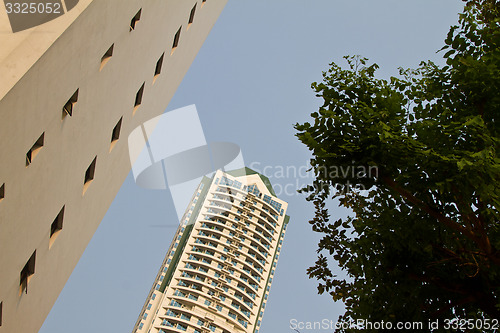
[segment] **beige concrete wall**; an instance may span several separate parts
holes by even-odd
[[[5,184],[5,197],[0,202],[0,301],[2,305],[2,321],[0,332],[37,332],[119,189],[130,169],[127,140],[130,131],[145,121],[163,112],[224,6],[227,0],[209,0],[202,5],[202,0],[126,0],[81,0],[76,8],[59,18],[14,37],[2,30],[0,37],[0,72],[2,76],[0,94],[0,185]],[[35,273],[29,281],[27,293],[20,294],[20,272],[36,249]],[[51,224],[64,205],[63,227],[49,249]],[[26,154],[43,132],[45,144],[27,167]],[[84,177],[87,168],[97,155],[95,177],[83,196]],[[72,116],[63,117],[62,107],[78,88],[79,94]],[[122,116],[121,136],[110,152],[112,130]],[[142,103],[134,114],[134,103],[137,91],[144,82],[145,86]],[[155,65],[161,54],[165,53],[162,71],[153,84]],[[101,57],[113,43],[113,56],[100,71]],[[178,48],[171,54],[173,37],[182,25],[182,31]],[[141,18],[133,32],[129,27],[131,19],[142,8]],[[187,29],[189,13],[196,2],[197,8],[193,24]]]

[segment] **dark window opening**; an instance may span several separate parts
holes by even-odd
[[[84,188],[83,192],[84,194],[90,184],[94,178],[95,172],[96,163],[97,155],[87,169],[85,173],[84,184]]]
[[[173,52],[177,47],[179,43],[180,36],[182,27],[180,27],[178,31],[176,33],[174,37],[172,48],[172,54]]]
[[[2,201],[5,197],[5,183],[3,183],[0,187],[0,201]]]
[[[143,96],[145,83],[144,82],[136,94],[135,100],[134,103],[134,112],[133,112],[135,115],[135,112],[140,105],[142,104],[142,100]]]
[[[190,13],[188,24],[191,25],[193,23],[196,10],[196,4],[195,4]]]
[[[118,140],[120,136],[121,126],[123,117],[120,118],[120,119],[113,129],[111,139],[111,143],[110,152]]]
[[[78,88],[76,91],[66,103],[63,108],[63,116],[67,115],[72,116],[73,110],[78,100],[78,96],[79,90]]]
[[[43,146],[44,144],[44,133],[42,133],[42,134],[34,144],[28,151],[26,155],[26,166],[30,165],[35,157]]]
[[[164,58],[164,54],[162,54],[158,61],[157,61],[155,69],[155,73],[154,76],[157,77],[161,72],[163,62]]]
[[[112,56],[113,54],[114,44],[111,45],[111,46],[102,57],[101,60],[101,65],[100,70],[102,70],[102,69]]]
[[[51,247],[54,240],[56,239],[63,227],[63,223],[65,207],[64,205],[54,220],[51,225],[50,231],[50,235],[49,248]]]
[[[142,9],[140,9],[137,13],[132,19],[130,25],[130,31],[134,30],[138,22],[139,21],[140,21]]]
[[[28,285],[30,278],[34,275],[35,271],[36,250],[35,250],[25,265],[20,274],[20,282],[21,294],[24,290],[25,291],[27,295],[28,292]]]

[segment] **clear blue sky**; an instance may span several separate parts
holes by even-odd
[[[343,308],[342,304],[334,304],[328,295],[317,296],[316,282],[307,278],[306,270],[316,259],[316,247],[319,237],[313,233],[307,221],[313,216],[313,206],[292,190],[310,182],[311,178],[293,174],[292,170],[307,165],[310,155],[294,136],[293,123],[307,121],[310,113],[316,111],[320,103],[310,88],[311,82],[321,80],[321,73],[333,61],[341,63],[344,55],[360,54],[381,65],[379,75],[386,78],[397,73],[397,67],[416,67],[420,61],[430,59],[440,63],[442,55],[435,52],[441,47],[449,26],[455,24],[464,2],[458,0],[283,0],[230,0],[166,111],[196,103],[207,141],[230,141],[240,145],[246,163],[259,171],[266,171],[273,184],[288,191],[279,197],[289,202],[290,223],[265,313],[261,333],[295,332],[290,328],[290,320],[307,321],[336,320]],[[40,332],[45,333],[131,332],[134,324],[175,231],[177,219],[169,192],[146,190],[136,187],[130,174],[65,287]],[[332,210],[334,217],[346,216],[343,209]],[[280,174],[280,169],[288,167],[290,173]]]

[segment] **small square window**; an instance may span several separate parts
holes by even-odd
[[[140,21],[142,9],[140,9],[132,19],[130,25],[130,31],[134,30],[135,29],[138,22]]]
[[[44,133],[42,133],[42,134],[34,144],[28,151],[26,155],[26,166],[30,165],[35,157],[43,146],[44,144]]]
[[[157,77],[160,75],[162,68],[164,57],[164,53],[163,53],[156,63],[154,75],[153,83],[155,82]]]
[[[5,197],[5,183],[3,183],[0,187],[0,203]]]
[[[121,126],[123,117],[120,118],[120,119],[113,129],[111,139],[110,151],[111,151],[118,140],[120,136]]]
[[[178,46],[181,32],[182,27],[182,25],[176,33],[173,40],[172,50],[171,54],[173,54],[173,53],[177,47]]]
[[[193,23],[196,10],[196,4],[195,4],[190,13],[189,19],[188,22],[188,29],[189,27],[192,23]]]
[[[28,294],[28,285],[29,281],[34,274],[35,272],[35,268],[36,250],[35,250],[25,265],[20,274],[20,293],[21,295],[24,290]]]
[[[78,88],[75,93],[72,96],[66,103],[63,108],[63,117],[67,115],[72,116],[73,110],[78,100],[78,96],[79,90]]]
[[[145,83],[144,82],[136,94],[136,98],[135,98],[133,114],[135,114],[136,111],[139,106],[141,105],[144,91],[144,87]]]
[[[100,70],[102,70],[105,65],[109,60],[112,56],[113,54],[114,44],[111,45],[111,46],[102,57],[101,59],[101,63]]]
[[[65,206],[64,205],[54,220],[51,225],[50,232],[49,248],[50,248],[62,229],[63,227],[63,223]]]
[[[94,179],[96,162],[97,157],[97,155],[87,169],[85,173],[84,184],[83,194],[85,193],[88,187],[93,180]]]

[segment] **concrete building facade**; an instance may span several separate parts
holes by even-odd
[[[228,0],[80,0],[70,11],[48,22],[13,34],[4,6],[0,5],[0,268],[0,333],[29,333],[38,331],[130,170],[130,161],[126,142],[129,133],[145,121],[163,112]]]
[[[286,214],[287,203],[277,198],[267,178],[249,169],[245,168],[226,173],[219,170],[211,179],[204,177],[187,208],[134,327],[133,333],[156,333],[179,332],[198,333],[213,332],[218,333],[259,332],[289,218]]]

